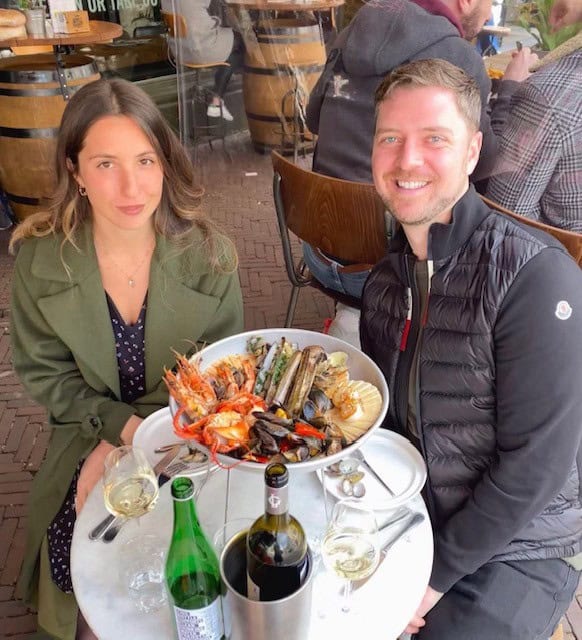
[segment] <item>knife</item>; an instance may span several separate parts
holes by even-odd
[[[158,477],[170,464],[178,454],[182,446],[182,443],[178,443],[173,446],[153,468],[154,474]],[[110,514],[105,518],[90,532],[88,536],[90,540],[96,540],[102,537],[115,520],[125,520],[121,517]]]
[[[368,576],[360,580],[352,582],[354,590],[363,586],[378,570],[379,565],[385,558],[390,548],[404,536],[425,520],[425,516],[419,512],[414,512],[408,519],[395,535],[388,540],[380,549],[380,560],[378,566],[374,572]],[[394,522],[401,519],[398,517]]]

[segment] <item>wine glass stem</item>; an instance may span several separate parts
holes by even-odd
[[[343,603],[341,609],[343,613],[349,613],[350,609],[350,603],[352,588],[352,580],[346,580],[344,587]]]

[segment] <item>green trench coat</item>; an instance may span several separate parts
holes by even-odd
[[[132,405],[121,402],[114,338],[89,224],[78,233],[79,252],[68,243],[63,249],[63,259],[69,269],[69,274],[61,261],[61,236],[26,240],[18,252],[13,279],[11,318],[11,332],[14,366],[24,386],[37,402],[47,408],[52,432],[46,458],[34,480],[30,498],[30,514],[25,556],[19,584],[19,595],[38,607],[40,628],[63,640],[74,639],[77,610],[74,596],[62,594],[50,579],[45,550],[41,551],[47,528],[62,504],[78,463],[88,455],[102,438],[117,446],[122,427],[132,414],[145,417],[167,404],[168,394],[161,377],[164,366],[169,368],[176,362],[171,349],[183,352],[191,348],[193,342],[209,343],[242,330],[244,316],[238,274],[218,274],[212,270],[200,246],[201,238],[196,231],[187,250],[179,251],[165,238],[158,238],[150,269],[145,330],[145,354],[146,394]]]

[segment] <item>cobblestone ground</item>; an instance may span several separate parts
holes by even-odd
[[[272,175],[269,157],[259,155],[249,150],[247,141],[242,138],[228,143],[233,161],[228,161],[220,149],[201,155],[202,181],[207,189],[204,206],[215,221],[222,225],[235,238],[241,261],[240,273],[245,302],[245,325],[247,329],[282,326],[290,290],[284,269],[272,199],[271,184]],[[44,412],[26,396],[12,371],[9,344],[9,292],[13,261],[7,254],[8,230],[0,233],[0,638],[19,640],[32,639],[36,622],[34,614],[15,599],[14,589],[22,559],[27,498],[31,481],[43,458],[48,440]],[[318,330],[333,311],[330,302],[316,291],[308,289],[300,293],[294,326]],[[582,640],[582,590],[568,613],[565,638]]]

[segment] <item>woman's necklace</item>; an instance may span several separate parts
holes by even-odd
[[[128,286],[133,288],[136,284],[135,278],[147,260],[152,254],[155,248],[155,241],[147,250],[145,254],[133,272],[130,274],[116,261],[110,253],[105,251],[102,249],[97,253],[102,253],[102,255],[110,260],[113,264],[127,279]]]

